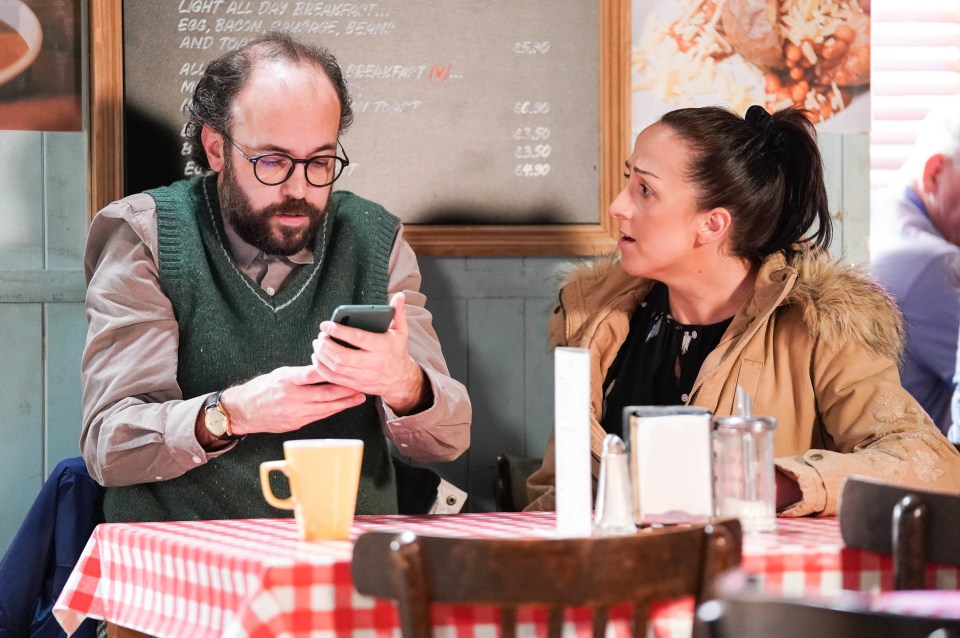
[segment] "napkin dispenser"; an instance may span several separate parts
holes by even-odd
[[[630,469],[633,486],[634,517],[637,525],[670,524],[704,522],[713,517],[713,477],[711,423],[712,414],[708,409],[692,406],[627,406],[623,412],[624,431],[627,435],[630,454]]]

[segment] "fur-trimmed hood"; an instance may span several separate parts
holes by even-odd
[[[804,323],[819,342],[841,346],[854,340],[875,353],[899,361],[906,341],[902,315],[895,301],[878,282],[860,268],[810,251],[801,251],[789,257],[779,252],[765,259],[758,274],[754,297],[758,313],[765,317],[779,307],[790,305],[801,308]],[[562,274],[563,302],[568,304],[567,291],[576,288],[588,307],[596,308],[615,303],[618,298],[628,296],[643,299],[652,281],[630,276],[621,270],[618,256],[614,254],[575,262]]]
[[[859,341],[875,353],[900,361],[905,343],[905,330],[902,313],[894,299],[875,279],[858,267],[835,260],[817,257],[807,251],[794,256],[788,263],[799,275],[785,302],[797,305],[803,309],[804,322],[821,342],[834,343],[841,347],[851,340]]]

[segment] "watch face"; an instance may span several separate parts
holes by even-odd
[[[205,424],[208,430],[216,437],[223,436],[226,432],[227,423],[225,415],[218,408],[214,407],[207,410],[205,414]]]

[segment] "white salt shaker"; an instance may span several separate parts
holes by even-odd
[[[614,434],[608,434],[603,441],[594,525],[595,532],[604,535],[626,534],[635,533],[636,529],[633,514],[633,504],[632,487],[629,470],[629,458],[624,440]]]

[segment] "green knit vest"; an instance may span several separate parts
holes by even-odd
[[[319,325],[341,303],[386,303],[388,289],[388,263],[399,220],[375,204],[346,191],[334,192],[317,239],[313,264],[300,267],[273,298],[239,271],[229,252],[217,197],[215,174],[148,191],[157,204],[160,283],[172,303],[179,327],[178,383],[185,398],[208,394],[286,365],[308,365]],[[387,443],[382,433],[374,397],[369,397],[364,404],[284,434],[252,434],[237,442],[233,449],[173,479],[106,490],[104,506],[107,521],[145,521],[280,517],[292,514],[268,505],[262,495],[259,478],[260,462],[282,458],[284,440],[316,438],[358,438],[365,442],[356,512],[360,514],[385,514],[397,512],[396,483]],[[280,496],[290,493],[285,481],[273,473],[274,490]]]

